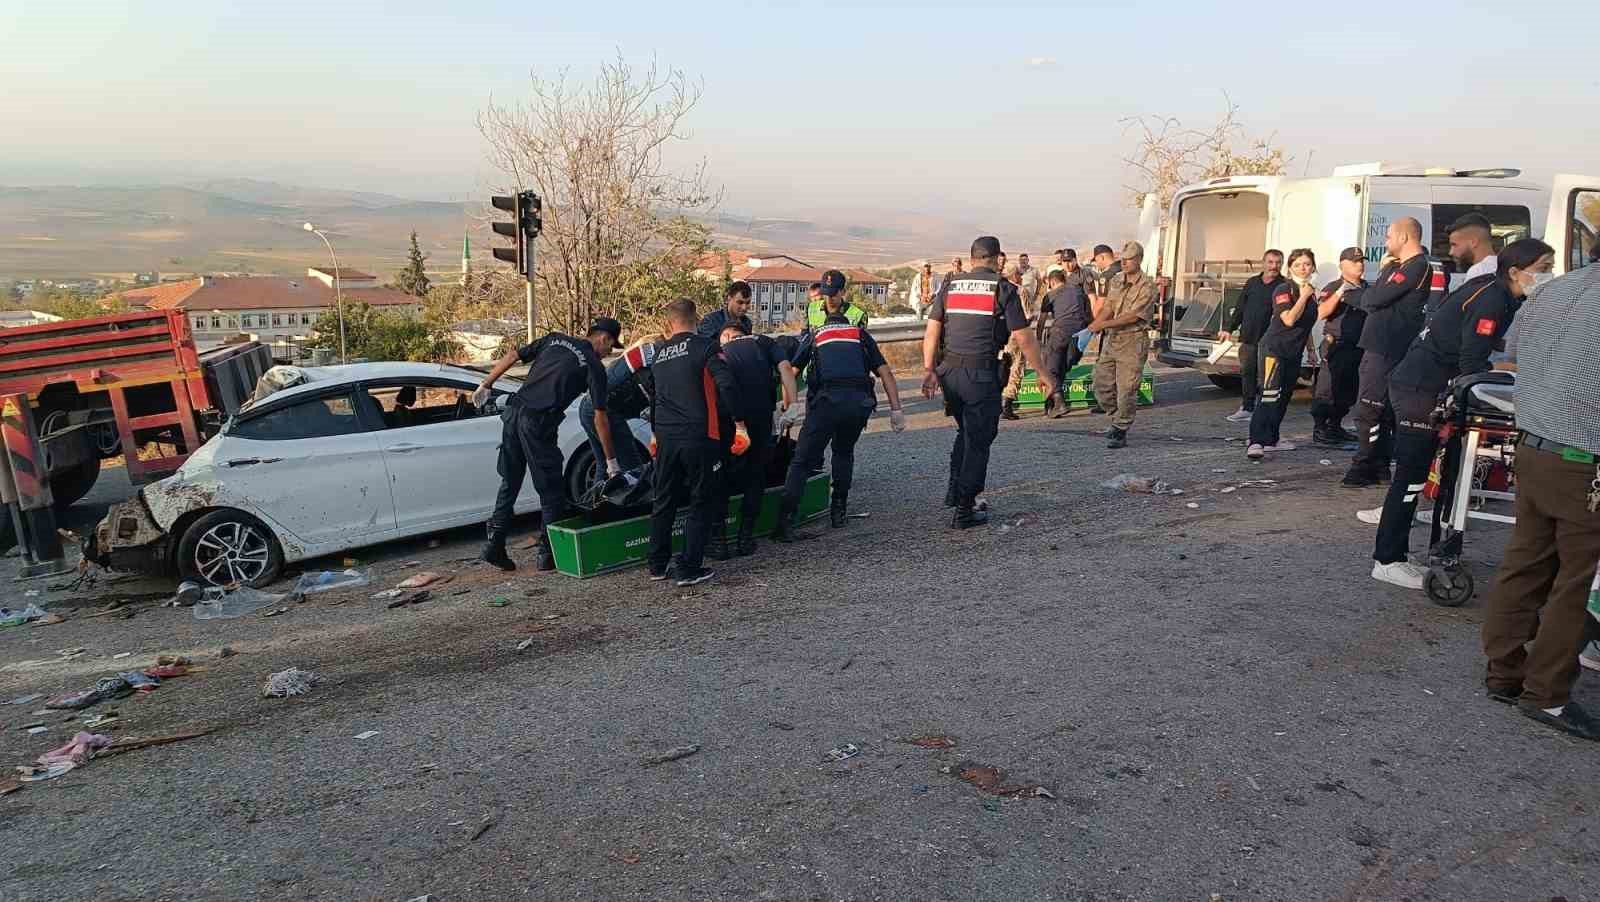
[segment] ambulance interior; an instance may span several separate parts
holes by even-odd
[[[1269,220],[1269,199],[1266,194],[1252,191],[1231,191],[1196,195],[1179,201],[1176,248],[1174,267],[1175,335],[1204,339],[1214,338],[1238,300],[1245,282],[1260,269],[1260,256],[1266,245]]]

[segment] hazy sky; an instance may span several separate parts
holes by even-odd
[[[1012,218],[1031,226],[1125,217],[1123,155],[1132,144],[1117,120],[1136,113],[1169,114],[1200,124],[1220,113],[1227,90],[1254,131],[1276,134],[1295,156],[1294,172],[1324,173],[1337,163],[1379,159],[1522,167],[1531,174],[1600,171],[1600,68],[1593,48],[1592,3],[1458,3],[1429,6],[1177,3],[1041,4],[672,3],[428,2],[153,0],[126,2],[0,1],[0,184],[238,175],[424,197],[468,197],[489,183],[473,115],[490,98],[513,100],[525,92],[528,72],[569,66],[581,78],[612,53],[684,69],[705,83],[685,160],[703,154],[726,191],[725,210],[776,216],[802,216],[881,209]]]

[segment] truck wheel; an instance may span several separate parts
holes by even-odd
[[[597,460],[591,448],[586,441],[574,454],[567,467],[567,491],[569,504],[575,506],[587,493],[596,478]]]
[[[51,489],[56,512],[63,511],[88,494],[96,483],[101,471],[101,460],[96,459],[86,461],[71,469],[58,474],[51,479]]]
[[[1242,379],[1239,375],[1217,374],[1208,374],[1208,378],[1212,384],[1227,392],[1238,393],[1242,390]]]
[[[176,563],[181,576],[215,586],[242,585],[258,588],[268,585],[280,575],[284,563],[281,547],[268,528],[257,519],[241,511],[224,509],[205,514],[190,525],[179,542]]]

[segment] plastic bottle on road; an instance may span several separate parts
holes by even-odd
[[[202,620],[236,618],[284,601],[288,595],[266,593],[247,587],[241,587],[231,592],[217,586],[204,589],[202,596],[194,605],[193,610],[195,619]]]

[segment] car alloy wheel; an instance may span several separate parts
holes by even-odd
[[[194,571],[212,585],[248,584],[262,576],[271,564],[271,538],[253,524],[234,520],[216,524],[200,534],[194,546],[193,557]]]

